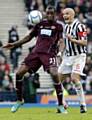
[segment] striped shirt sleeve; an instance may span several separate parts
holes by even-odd
[[[85,25],[81,24],[79,24],[77,30],[78,39],[83,40],[87,40],[87,31]]]

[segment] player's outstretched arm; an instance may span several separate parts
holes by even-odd
[[[30,41],[31,39],[30,40],[30,35],[26,35],[22,40],[17,41],[13,43],[9,43],[2,47],[8,49],[9,49],[20,46],[21,45]]]
[[[14,47],[13,43],[9,43],[5,45],[1,48],[10,49]]]

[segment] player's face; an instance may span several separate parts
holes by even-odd
[[[47,19],[51,21],[55,20],[54,19],[55,13],[53,9],[49,10],[47,10],[46,13]]]
[[[65,23],[69,24],[72,23],[73,19],[73,16],[71,12],[67,10],[64,10],[63,12],[63,16]]]

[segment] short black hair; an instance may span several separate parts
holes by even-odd
[[[52,5],[48,5],[46,9],[47,10],[54,10],[54,13],[56,11],[54,6]]]

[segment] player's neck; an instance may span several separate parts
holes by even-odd
[[[53,23],[55,21],[53,20],[48,20],[49,23]]]
[[[67,24],[71,25],[73,23],[74,19],[70,19],[72,20]]]

